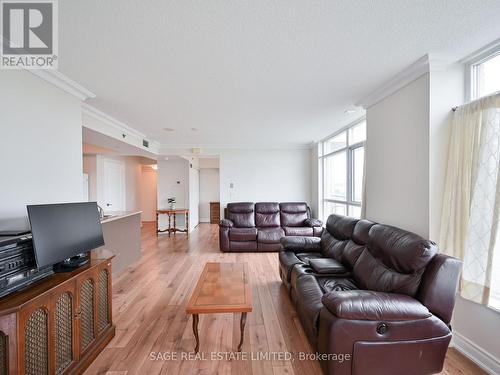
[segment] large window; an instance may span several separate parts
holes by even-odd
[[[497,50],[486,55],[476,60],[469,65],[469,77],[468,77],[470,84],[470,99],[472,100],[480,98],[500,91],[500,50]]]
[[[474,100],[500,92],[500,46],[493,49],[488,49],[484,52],[478,54],[476,58],[468,62],[467,79],[469,99]],[[491,261],[491,281],[489,287],[489,291],[488,306],[500,311],[500,224],[499,227]]]
[[[364,162],[364,144],[366,137],[366,123],[364,119],[320,142],[318,146],[319,162],[320,210],[320,216],[326,221],[327,217],[333,213],[355,217],[359,217],[361,213],[361,208]]]

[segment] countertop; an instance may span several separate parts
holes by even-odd
[[[102,224],[118,220],[135,215],[141,214],[143,212],[141,211],[113,211],[115,212],[110,211],[105,213],[105,216],[101,221]]]

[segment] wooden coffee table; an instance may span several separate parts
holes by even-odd
[[[208,262],[205,266],[189,301],[186,307],[186,314],[193,314],[193,330],[196,340],[195,352],[197,353],[199,349],[199,339],[198,330],[199,314],[220,313],[241,313],[240,327],[241,335],[238,351],[242,349],[247,312],[252,312],[252,303],[251,288],[248,276],[248,267],[247,263],[222,263]]]

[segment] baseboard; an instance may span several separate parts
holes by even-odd
[[[500,374],[500,360],[471,341],[464,336],[454,330],[452,340],[450,345],[456,349],[480,367],[487,372],[491,374]]]
[[[199,221],[201,223],[210,223],[210,218],[200,218]]]

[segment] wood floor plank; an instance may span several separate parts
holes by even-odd
[[[88,369],[85,375],[182,374],[266,375],[321,374],[320,365],[315,361],[305,361],[268,358],[259,361],[253,360],[258,354],[276,351],[290,352],[296,359],[299,352],[312,353],[311,349],[297,315],[279,278],[277,253],[221,253],[218,248],[218,225],[200,224],[188,239],[185,234],[178,234],[170,238],[166,235],[155,236],[154,223],[145,223],[142,230],[142,259],[113,279],[113,307],[116,336]],[[253,294],[253,310],[248,316],[245,332],[243,350],[247,356],[246,360],[227,357],[218,361],[209,361],[211,352],[232,353],[236,348],[240,338],[240,314],[199,315],[200,353],[197,358],[193,352],[195,342],[192,330],[192,318],[185,314],[185,306],[204,266],[207,261],[224,262],[248,262]],[[442,374],[448,375],[475,374],[486,374],[473,363],[454,349],[449,349]]]

